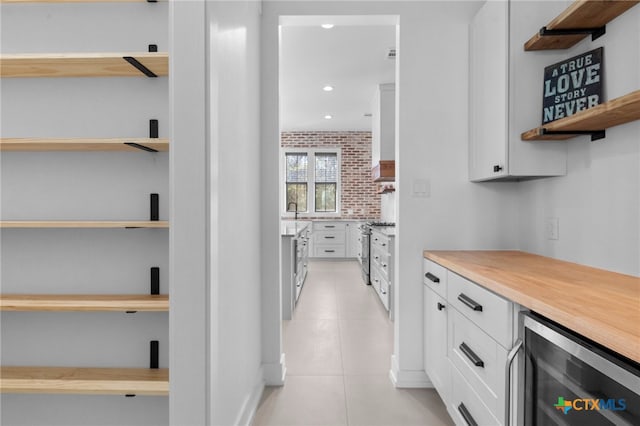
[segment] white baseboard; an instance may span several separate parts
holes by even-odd
[[[264,383],[267,386],[280,386],[284,385],[284,383],[286,372],[285,354],[281,353],[280,363],[262,364]]]
[[[240,426],[250,426],[257,410],[265,386],[264,379],[264,373],[262,367],[261,367],[258,372],[253,388],[250,394],[246,397],[239,414],[234,424]]]
[[[396,388],[432,388],[434,387],[424,370],[400,370],[396,357],[392,354],[391,361],[392,365],[389,374],[391,380]]]

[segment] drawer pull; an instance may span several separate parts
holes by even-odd
[[[437,308],[439,311],[443,310],[446,306],[443,304],[439,302],[437,304]]]
[[[335,228],[335,225],[324,225],[324,228]]]
[[[476,355],[474,351],[470,348],[464,342],[460,344],[459,348],[466,357],[477,367],[485,368],[484,367],[484,362]]]
[[[324,236],[325,239],[333,239],[336,237],[334,236]]]
[[[481,312],[483,311],[483,307],[472,299],[467,296],[463,293],[460,293],[457,299],[474,311],[478,311]]]
[[[427,272],[424,276],[430,280],[435,283],[439,283],[440,281],[440,279],[436,276],[429,272]]]
[[[470,426],[478,426],[478,425],[469,412],[462,402],[458,405],[458,410],[467,424]]]
[[[333,253],[336,251],[334,250],[324,250],[325,253]]]

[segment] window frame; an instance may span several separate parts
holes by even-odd
[[[280,164],[281,162],[280,173],[281,177],[280,181],[281,205],[281,217],[286,218],[295,218],[295,212],[287,212],[286,179],[286,154],[306,153],[308,161],[307,182],[307,205],[308,211],[304,212],[298,212],[298,214],[307,217],[337,217],[341,216],[341,198],[342,192],[341,187],[342,181],[341,177],[342,171],[341,147],[329,148],[313,148],[291,147],[281,147]],[[336,154],[338,171],[336,185],[336,212],[315,212],[315,193],[316,187],[315,175],[316,153],[325,154]]]

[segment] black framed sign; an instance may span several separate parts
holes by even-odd
[[[602,102],[603,51],[603,47],[593,50],[549,66],[544,69],[543,106],[542,123],[544,124],[565,117],[570,116],[580,111],[596,106]]]

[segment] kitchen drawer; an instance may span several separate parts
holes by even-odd
[[[322,230],[320,231],[314,231],[314,241],[316,245],[325,244],[345,244],[345,231],[327,230]]]
[[[503,418],[505,396],[504,392],[505,374],[505,368],[507,356],[507,350],[465,317],[454,309],[449,309],[449,347],[448,356],[452,363],[481,398],[484,403],[497,418]]]
[[[319,231],[339,231],[344,233],[346,227],[344,222],[322,222],[314,221],[313,226],[314,232]]]
[[[460,373],[453,366],[450,368],[452,379],[452,383],[450,399],[447,405],[448,410],[456,425],[465,425],[476,424],[480,426],[498,426],[504,424],[495,417]],[[462,414],[464,411],[468,417],[468,419]]]
[[[450,304],[484,331],[495,339],[505,348],[510,348],[513,342],[512,325],[513,304],[505,299],[474,283],[448,270],[447,283],[447,298]]]
[[[390,256],[388,252],[382,251],[378,248],[373,248],[370,256],[371,262],[374,265],[378,268],[383,278],[390,282],[390,278],[391,279],[389,271],[390,269]]]
[[[427,259],[423,259],[423,283],[435,291],[439,295],[445,299],[447,296],[447,279],[448,273],[445,268]]]
[[[345,248],[344,244],[340,245],[324,244],[321,245],[317,243],[314,247],[314,257],[331,258],[341,258],[345,257]]]
[[[389,236],[376,232],[372,232],[371,239],[371,246],[374,247],[378,247],[386,251],[390,250],[390,244],[391,239]]]
[[[386,310],[389,311],[390,301],[390,285],[388,281],[382,277],[379,268],[375,267],[371,267],[371,285],[375,290],[383,304]]]

